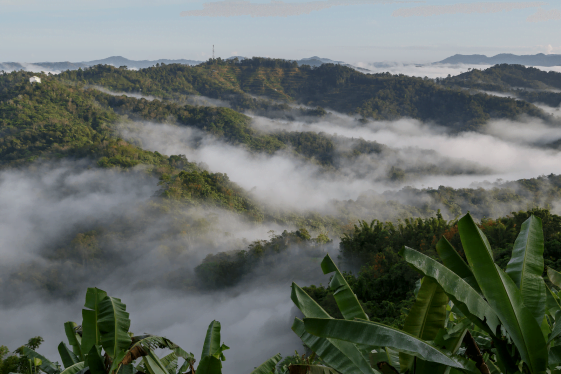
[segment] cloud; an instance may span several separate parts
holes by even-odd
[[[556,9],[545,10],[541,8],[539,8],[534,14],[529,16],[526,20],[528,22],[543,22],[551,20],[557,20],[561,19],[561,11]],[[547,52],[551,54],[551,50]]]
[[[196,10],[186,11],[179,13],[183,17],[195,16],[214,17],[248,16],[255,17],[285,17],[301,15],[338,6],[360,5],[367,4],[383,4],[404,3],[409,1],[360,0],[354,0],[344,1],[338,0],[316,1],[300,3],[286,3],[282,1],[273,0],[269,3],[253,3],[249,1],[224,1],[204,3],[202,10]]]
[[[547,4],[544,2],[483,2],[479,3],[468,3],[449,5],[421,6],[410,8],[402,8],[393,12],[392,17],[404,17],[421,16],[425,17],[438,15],[457,14],[474,14],[472,13],[484,14],[504,12],[520,9],[533,8],[539,7]]]

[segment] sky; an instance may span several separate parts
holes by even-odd
[[[118,55],[135,60],[160,58],[206,60],[211,56],[214,44],[217,57],[226,58],[235,55],[298,59],[316,55],[352,63],[390,61],[423,63],[438,61],[455,54],[484,54],[489,56],[499,53],[532,54],[539,53],[561,53],[561,1],[495,1],[489,2],[467,1],[456,3],[445,1],[314,0],[243,0],[237,1],[161,0],[0,0],[0,62],[87,61]]]

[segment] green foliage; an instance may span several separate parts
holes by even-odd
[[[0,346],[0,374],[21,373],[27,373],[31,370],[30,361],[24,354],[24,347],[30,349],[37,350],[44,340],[41,336],[30,338],[25,345],[17,349],[12,353],[10,353],[9,348],[3,345]]]
[[[285,260],[279,255],[286,252],[291,247],[298,246],[313,258],[318,258],[323,252],[321,246],[329,242],[325,234],[320,234],[317,239],[312,239],[306,229],[301,229],[295,232],[289,232],[285,231],[279,235],[272,234],[270,240],[260,240],[250,243],[246,250],[236,250],[207,255],[205,259],[195,269],[197,280],[202,287],[208,289],[218,289],[235,285],[259,266],[268,267],[276,267]]]
[[[491,97],[487,95],[472,95],[461,90],[451,89],[424,79],[386,73],[378,74],[363,74],[351,68],[332,64],[326,64],[313,69],[308,66],[297,67],[294,63],[280,60],[266,60],[256,58],[239,62],[232,60],[227,62],[215,60],[193,67],[175,64],[132,71],[99,65],[85,71],[66,71],[59,78],[82,84],[93,84],[123,92],[140,92],[167,99],[180,99],[186,95],[204,95],[213,98],[229,100],[235,110],[274,109],[269,103],[254,99],[249,95],[256,95],[286,102],[296,101],[311,106],[329,107],[341,112],[361,115],[375,119],[391,120],[406,116],[422,120],[436,122],[459,131],[480,129],[489,118],[514,118],[523,114],[546,118],[542,112],[531,104],[506,98]]]
[[[484,70],[475,69],[440,81],[447,86],[457,86],[471,88],[475,88],[483,90],[504,92],[516,88],[522,88],[536,90],[554,88],[561,89],[561,74],[557,72],[553,71],[546,72],[537,68],[513,64],[499,64]]]

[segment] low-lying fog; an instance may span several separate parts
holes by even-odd
[[[326,283],[329,279],[320,272],[319,261],[326,251],[337,256],[337,241],[316,253],[294,247],[276,257],[274,268],[258,267],[238,285],[223,291],[203,293],[185,288],[183,275],[191,273],[207,254],[233,249],[246,249],[249,241],[269,238],[271,229],[278,233],[296,228],[250,223],[231,213],[215,210],[178,208],[175,213],[151,207],[151,198],[158,189],[157,180],[145,174],[141,168],[125,172],[94,168],[86,162],[62,162],[51,164],[37,164],[26,170],[0,171],[0,252],[2,259],[0,266],[0,312],[2,319],[0,326],[1,343],[14,349],[38,334],[46,339],[39,351],[50,359],[59,361],[57,347],[60,341],[66,341],[62,324],[69,320],[80,322],[86,287],[98,287],[126,302],[132,321],[131,332],[164,335],[199,357],[208,324],[214,319],[219,320],[223,327],[222,340],[233,349],[226,352],[225,372],[246,373],[275,353],[292,354],[295,348],[301,350],[301,342],[290,329],[295,314],[290,299],[290,285],[293,280],[302,285]],[[84,263],[71,261],[60,255],[73,236],[93,228],[106,234],[103,248],[110,248],[102,257],[107,263],[92,263],[84,256]],[[189,227],[192,222],[206,222],[205,228],[194,233]],[[169,228],[182,224],[186,227],[174,231]],[[79,252],[70,256],[83,256]]]
[[[404,187],[382,180],[389,167],[414,168],[428,164],[437,165],[442,175],[417,176],[415,180],[407,180],[403,185],[437,188],[441,185],[457,188],[468,187],[475,182],[529,178],[552,173],[561,174],[561,153],[543,145],[561,139],[561,127],[554,128],[540,120],[529,118],[518,122],[503,120],[492,121],[486,127],[484,133],[469,132],[458,134],[449,134],[444,128],[409,119],[392,122],[379,121],[362,124],[347,116],[335,114],[326,119],[315,122],[273,120],[262,117],[253,117],[254,128],[264,132],[289,131],[313,131],[350,139],[359,138],[384,144],[398,151],[388,155],[362,156],[350,164],[342,164],[338,173],[324,173],[319,165],[308,162],[286,152],[278,152],[272,155],[251,153],[243,148],[223,143],[194,129],[182,126],[139,122],[123,126],[122,133],[125,138],[139,141],[143,147],[166,154],[186,154],[188,159],[204,162],[211,171],[226,173],[234,181],[265,202],[276,202],[294,209],[310,209],[321,210],[332,199],[355,199],[363,192],[369,190],[380,192]],[[454,168],[466,171],[455,175],[443,172]],[[344,142],[335,142],[340,147],[344,147]]]

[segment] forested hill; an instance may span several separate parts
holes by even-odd
[[[526,101],[546,104],[553,107],[558,107],[561,103],[561,93],[558,92],[561,88],[561,73],[553,71],[548,72],[532,67],[526,67],[522,65],[500,64],[484,70],[474,69],[456,76],[447,78],[440,81],[445,85],[452,88],[459,87],[487,91],[492,91],[509,93]]]
[[[59,79],[76,83],[102,86],[116,91],[140,93],[168,99],[178,99],[188,95],[201,95],[229,101],[234,109],[241,110],[263,109],[264,103],[251,95],[264,97],[287,103],[295,103],[328,108],[342,112],[379,120],[392,120],[403,117],[409,117],[450,127],[458,131],[477,130],[491,118],[505,118],[514,119],[521,115],[527,115],[548,118],[543,112],[529,103],[481,94],[474,95],[461,89],[447,87],[431,80],[386,73],[378,74],[365,74],[341,65],[327,64],[314,68],[305,65],[298,68],[297,63],[284,60],[254,58],[241,61],[215,59],[194,67],[175,64],[158,66],[136,71],[99,65],[86,70],[68,71],[61,74]]]
[[[447,86],[455,86],[476,88],[494,91],[506,91],[517,88],[536,89],[550,89],[552,88],[561,89],[561,73],[553,71],[548,72],[532,67],[526,67],[522,65],[500,64],[484,70],[474,69],[456,76],[447,78],[441,81]]]

